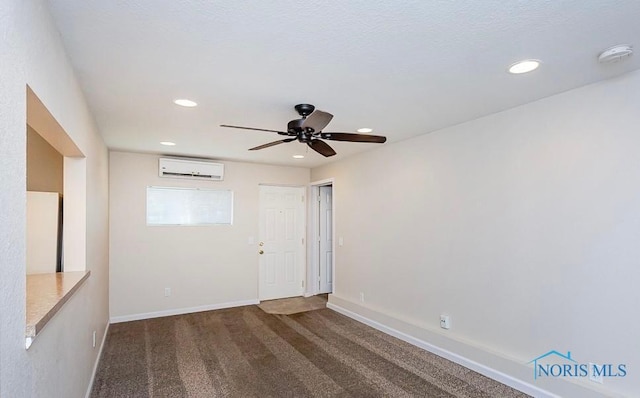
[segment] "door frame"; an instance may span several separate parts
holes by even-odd
[[[332,231],[333,235],[332,244],[332,275],[333,279],[332,290],[332,295],[336,290],[336,240],[336,231],[335,227],[336,213],[336,187],[335,178],[330,178],[312,182],[309,185],[308,227],[307,238],[308,243],[307,247],[308,253],[308,271],[307,288],[305,292],[305,297],[316,295],[319,293],[319,243],[317,237],[317,232],[319,228],[319,203],[317,199],[319,195],[320,188],[318,187],[332,185]]]
[[[303,218],[302,225],[303,223],[302,231],[308,231],[308,216],[306,210],[308,211],[307,201],[308,195],[308,191],[304,185],[281,184],[259,183],[258,186],[258,234],[256,235],[258,239],[255,244],[257,251],[260,250],[258,243],[262,237],[260,233],[261,214],[260,210],[261,204],[260,191],[260,187],[265,186],[270,187],[293,188],[299,188],[303,197],[302,201],[303,203],[301,214]],[[303,233],[303,245],[299,268],[301,280],[305,283],[300,290],[301,295],[306,297],[306,293],[308,286],[307,275],[308,277],[308,233]],[[256,290],[256,298],[260,303],[261,267],[260,257],[257,257],[257,268],[258,274]]]

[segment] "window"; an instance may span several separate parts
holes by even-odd
[[[190,188],[160,187],[149,186],[147,190],[147,225],[207,225],[222,224],[231,225],[233,218],[233,192],[228,190],[221,190]]]

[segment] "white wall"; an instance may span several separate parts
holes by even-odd
[[[640,71],[629,74],[409,140],[385,146],[345,160],[312,170],[312,181],[335,177],[336,237],[344,237],[344,247],[337,247],[335,302],[347,303],[357,314],[376,313],[382,323],[387,315],[436,334],[452,337],[447,349],[463,354],[459,341],[512,360],[504,371],[520,377],[518,366],[552,349],[571,353],[580,362],[627,363],[630,375],[623,379],[606,379],[606,391],[637,395],[640,390],[640,318],[636,315],[640,296],[640,265]],[[446,332],[439,329],[439,314],[450,314],[453,328]],[[360,303],[359,293],[364,292],[365,303]],[[552,382],[549,388],[563,389]]]
[[[99,342],[105,331],[108,318],[108,220],[107,151],[98,133],[44,2],[36,0],[3,0],[0,5],[0,88],[0,178],[4,187],[0,192],[0,222],[3,238],[0,247],[0,364],[0,397],[82,397],[86,392],[98,351],[92,347],[92,331],[97,330]],[[25,303],[26,143],[26,85],[31,87],[86,156],[87,198],[86,232],[86,269],[91,271],[91,277],[51,321],[38,336],[29,350],[25,351]]]
[[[259,183],[306,186],[309,182],[310,170],[305,168],[284,167],[224,161],[225,167],[224,181],[214,182],[158,177],[158,155],[117,152],[110,152],[110,300],[111,318],[116,321],[149,316],[149,313],[175,313],[197,308],[257,300],[258,273],[257,241],[258,237]],[[146,226],[146,190],[147,186],[220,188],[234,190],[234,225],[202,226]],[[164,297],[164,287],[171,287],[171,297]],[[249,237],[255,237],[254,245],[248,244]]]

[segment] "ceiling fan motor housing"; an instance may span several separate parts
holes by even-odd
[[[296,119],[290,121],[287,126],[287,130],[291,135],[296,134],[302,131],[303,130],[302,125],[304,121],[304,119]]]
[[[291,135],[297,135],[301,133],[304,129],[302,127],[302,123],[304,123],[304,119],[295,119],[287,123],[287,132]]]
[[[287,129],[289,136],[296,136],[299,142],[309,142],[313,137],[314,133],[313,129],[306,129],[302,127],[303,123],[305,119],[304,118],[300,119],[291,120],[288,124]]]

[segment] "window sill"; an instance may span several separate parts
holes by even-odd
[[[89,277],[91,271],[79,271],[73,272],[38,274],[27,275],[27,284],[26,295],[27,299],[26,308],[26,348],[28,349],[37,335],[39,334],[44,327]]]

